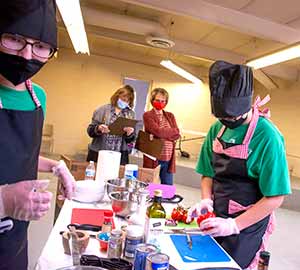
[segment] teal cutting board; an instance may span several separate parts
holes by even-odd
[[[231,259],[224,251],[210,236],[206,235],[191,235],[192,243],[192,249],[189,248],[187,241],[186,235],[169,235],[172,241],[179,254],[184,262],[188,263],[203,262],[229,262]]]

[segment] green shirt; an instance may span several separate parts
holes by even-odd
[[[0,86],[0,96],[3,107],[3,108],[7,109],[18,110],[29,111],[33,110],[37,107],[36,106],[28,90],[17,91],[17,90],[1,85]],[[44,113],[44,117],[45,117],[46,109],[46,96],[45,92],[39,85],[35,84],[33,84],[33,88],[37,96],[37,97],[40,102]]]
[[[271,121],[268,120],[263,117],[259,117],[258,123],[249,146],[249,153],[246,165],[247,163],[248,176],[254,180],[258,179],[260,190],[264,196],[274,196],[290,194],[291,191],[288,168],[283,137],[280,132]],[[212,164],[212,144],[222,126],[222,125],[218,120],[210,129],[203,145],[201,151],[196,168],[196,172],[209,177],[213,178],[214,174],[214,170]],[[247,131],[249,124],[245,125],[242,125],[234,129],[226,129],[222,136],[222,140],[229,143],[241,144]]]

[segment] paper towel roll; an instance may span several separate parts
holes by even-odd
[[[106,180],[118,178],[120,165],[121,154],[120,152],[104,150],[100,150],[98,153],[98,159],[97,163],[96,176],[95,180],[103,184],[104,185]]]

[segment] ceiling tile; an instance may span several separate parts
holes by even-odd
[[[246,8],[242,9],[242,11],[262,18],[269,19],[276,22],[282,23],[286,23],[299,17],[300,13],[300,7],[299,0],[287,0],[283,1],[265,0],[264,1],[258,0],[253,0]]]
[[[239,47],[237,47],[232,51],[239,54],[247,56],[248,58],[252,58],[260,56],[281,48],[285,46],[284,44],[272,41],[261,39],[253,39]]]
[[[173,16],[172,19],[174,21],[174,25],[170,28],[170,36],[176,39],[181,39],[187,41],[197,42],[209,33],[215,28],[215,26],[207,23],[188,18],[176,16]]]
[[[214,30],[202,40],[199,40],[199,43],[218,48],[227,49],[227,50],[231,50],[246,43],[250,41],[252,37],[247,35],[243,34],[233,31],[218,27]]]
[[[237,9],[237,10],[243,7],[248,4],[251,0],[218,0],[204,0],[205,2],[209,2],[209,3],[221,6],[232,9]]]

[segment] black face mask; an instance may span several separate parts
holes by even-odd
[[[28,60],[22,57],[15,55],[8,54],[1,52],[0,53],[0,74],[16,86],[30,78],[34,75],[42,68],[45,63],[39,61],[34,59]]]
[[[228,128],[233,129],[237,128],[238,127],[244,123],[247,117],[247,115],[245,118],[241,117],[240,119],[233,121],[226,120],[222,119],[219,119],[219,120],[222,124]]]

